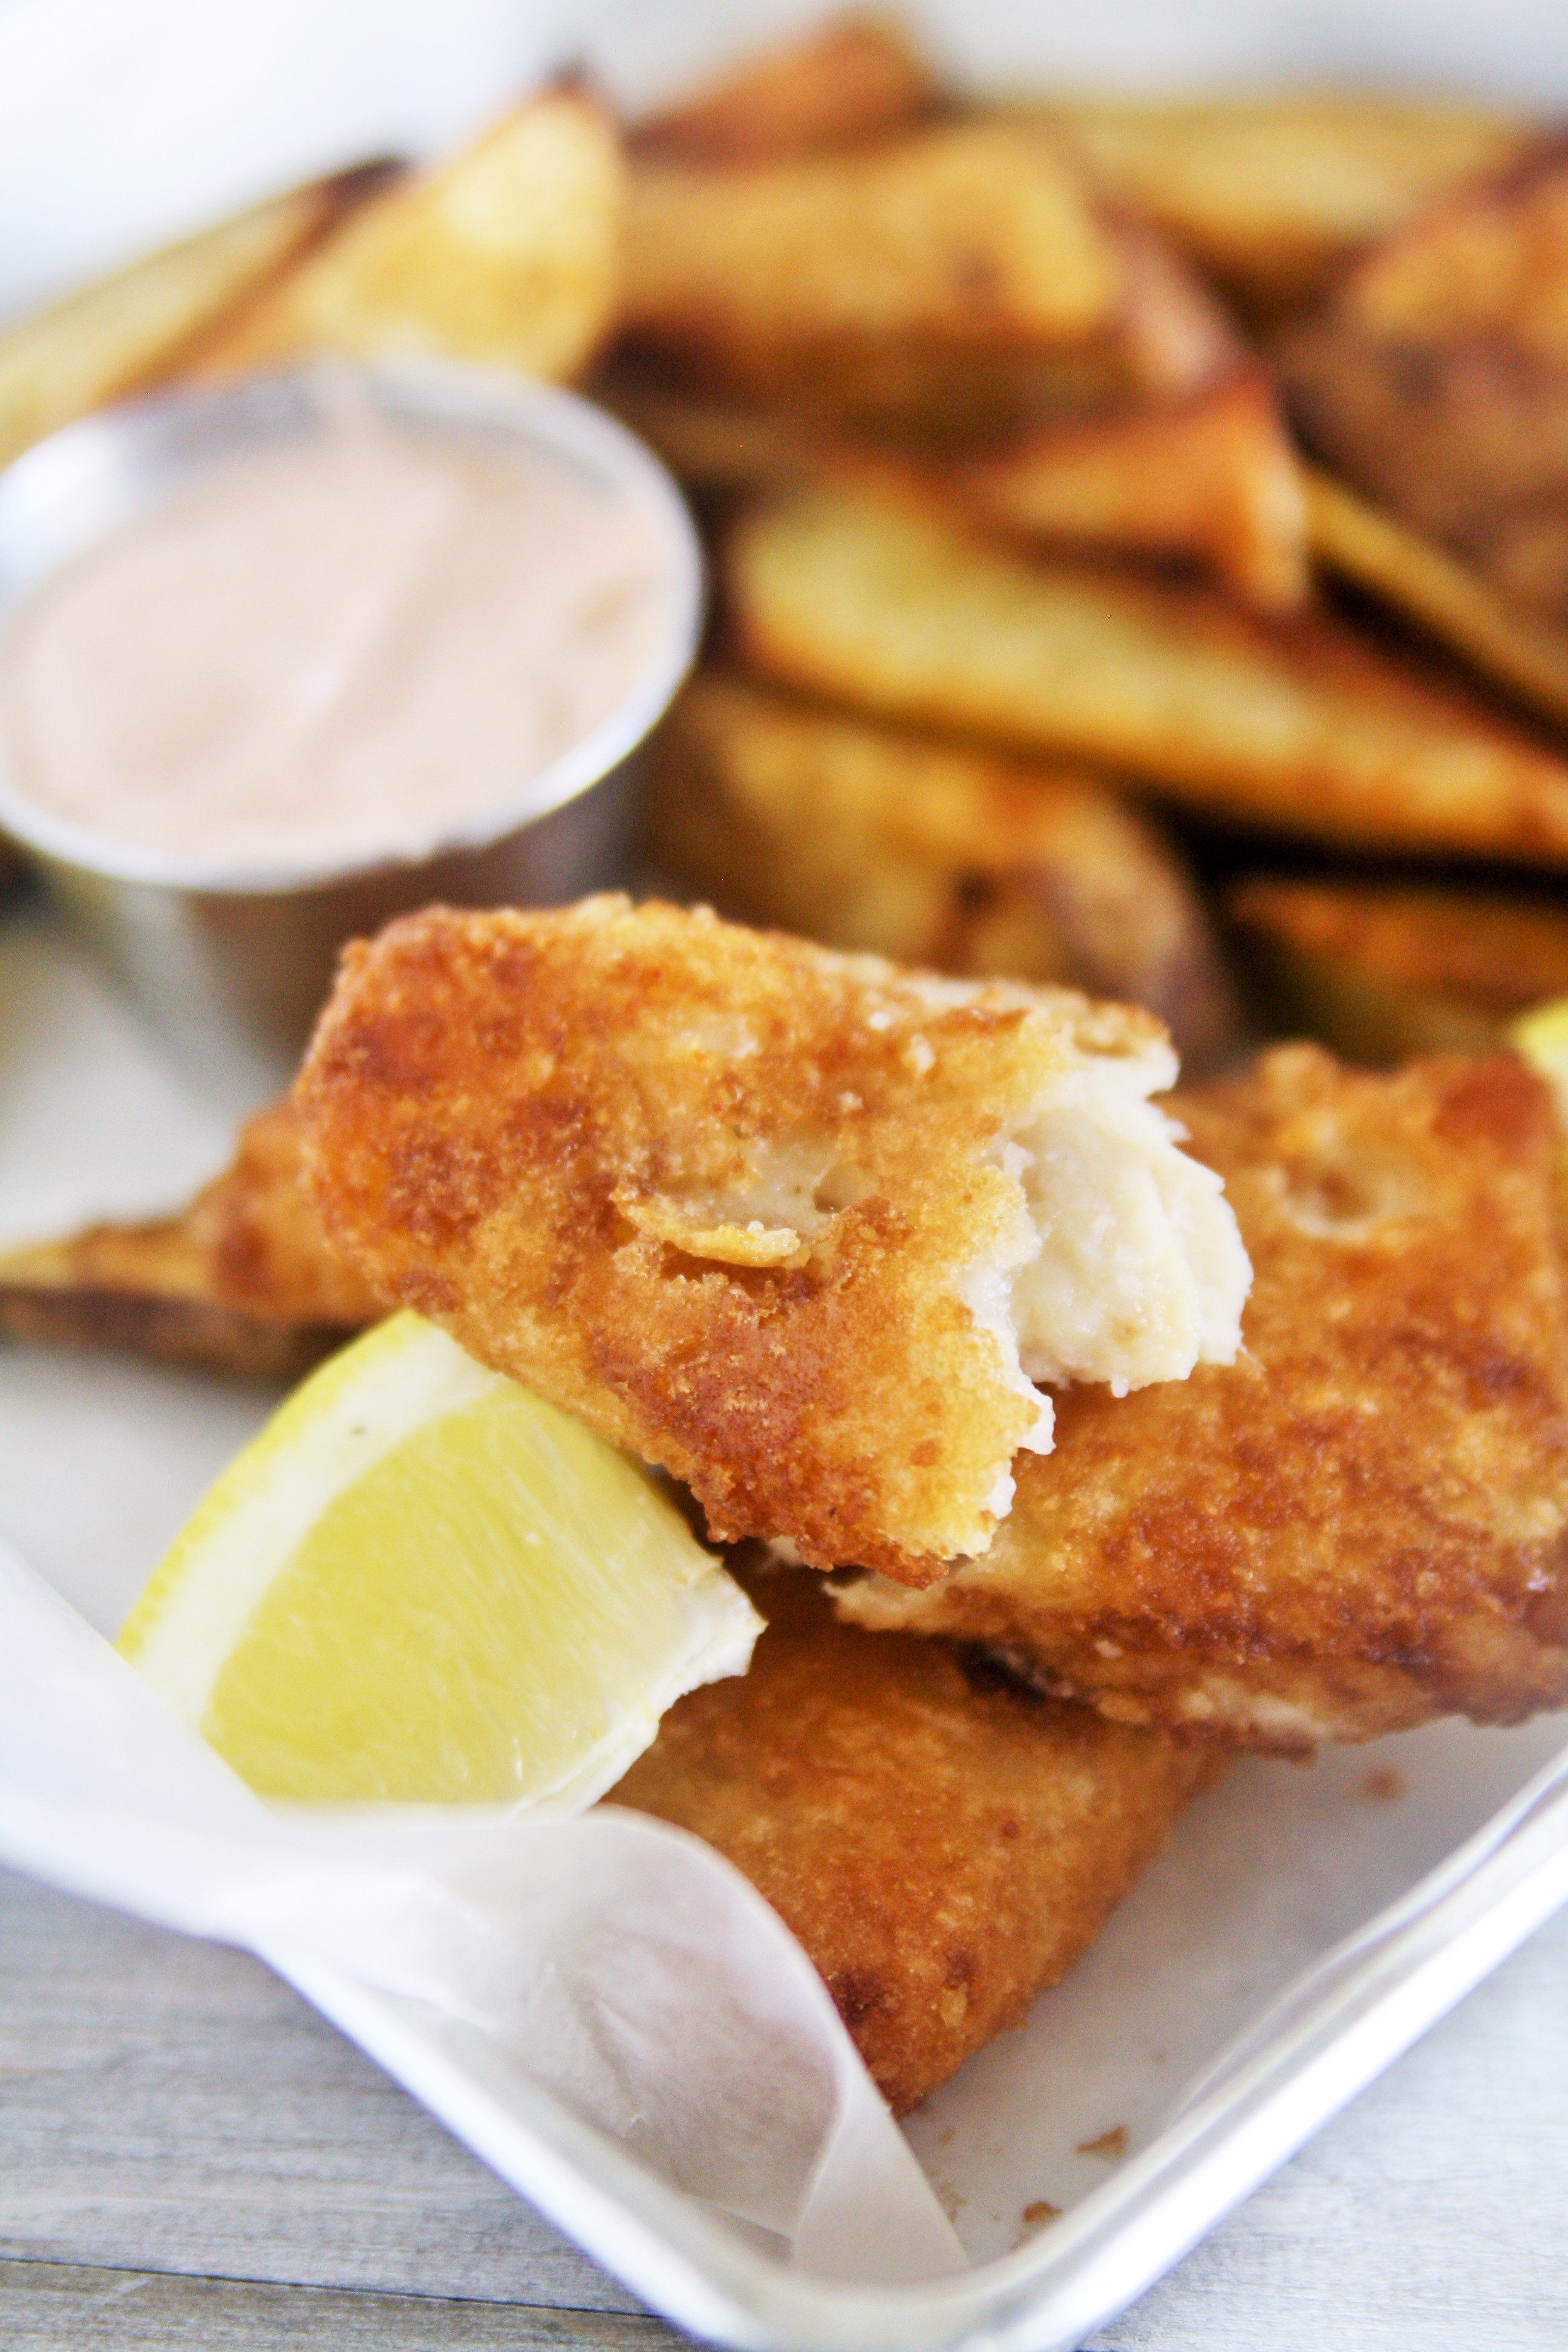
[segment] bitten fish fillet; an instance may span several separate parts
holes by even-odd
[[[1050,1406],[1033,1381],[1085,1379],[1134,1387],[1234,1353],[1248,1268],[1218,1181],[1179,1152],[1148,1094],[1172,1082],[1174,1057],[1152,1017],[1058,991],[941,980],[664,907],[605,897],[551,912],[470,915],[433,908],[350,950],[295,1093],[307,1133],[307,1171],[330,1233],[381,1293],[438,1320],[470,1351],[690,1485],[718,1537],[787,1538],[813,1566],[858,1561],[921,1582],[958,1554],[984,1551],[1012,1498],[1014,1453],[1049,1443]]]
[[[815,1579],[787,1570],[746,1580],[767,1622],[747,1675],[688,1695],[666,1715],[657,1740],[607,1800],[672,1822],[707,1840],[751,1880],[788,1925],[825,1979],[868,2066],[896,2112],[908,2111],[997,2032],[1022,2022],[1033,1996],[1072,1967],[1160,1847],[1185,1803],[1214,1773],[1214,1755],[1045,1699],[949,1644],[863,1633],[835,1624],[826,1593]]]
[[[1519,1060],[1434,1058],[1389,1077],[1345,1071],[1316,1047],[1293,1045],[1266,1055],[1255,1075],[1174,1098],[1196,1153],[1223,1173],[1257,1270],[1239,1360],[1111,1407],[1089,1390],[1061,1399],[1058,1454],[1021,1463],[1017,1503],[991,1552],[918,1599],[878,1580],[850,1587],[840,1604],[862,1626],[921,1630],[995,1644],[1054,1692],[1092,1701],[1118,1719],[1204,1730],[1250,1747],[1300,1752],[1325,1739],[1364,1739],[1453,1712],[1497,1724],[1568,1704],[1568,1324],[1557,1178],[1559,1139],[1546,1087]]]

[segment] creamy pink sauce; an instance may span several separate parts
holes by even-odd
[[[614,711],[644,672],[658,639],[663,601],[652,525],[633,504],[540,454],[497,454],[357,419],[311,439],[232,461],[190,491],[123,528],[59,573],[20,614],[0,656],[0,711],[15,787],[37,806],[125,845],[236,867],[345,863],[423,853],[501,803]]]

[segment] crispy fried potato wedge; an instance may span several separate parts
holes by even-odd
[[[374,168],[326,180],[268,201],[149,257],[0,334],[0,465],[7,464],[36,440],[170,372],[193,341],[282,274],[349,213],[384,174]]]
[[[749,57],[721,79],[636,125],[629,139],[633,153],[640,156],[712,165],[756,163],[836,150],[907,128],[935,109],[940,96],[928,68],[890,19],[846,17],[809,31],[788,44]]]
[[[1118,231],[1098,215],[1072,163],[1035,132],[994,120],[939,124],[869,149],[724,171],[647,162],[632,173],[623,330],[629,348],[754,398],[790,397],[826,411],[890,415],[960,405],[983,415],[999,407],[1089,401],[1129,387],[1162,388],[1201,382],[1235,356],[1235,337],[1205,294],[1144,231]]]
[[[1145,780],[1190,810],[1332,843],[1509,857],[1541,866],[1568,866],[1568,762],[1450,689],[1425,684],[1339,625],[1315,616],[1286,625],[1257,621],[1204,591],[1156,587],[1120,576],[1026,562],[983,541],[952,516],[862,480],[803,489],[743,519],[730,538],[726,571],[734,629],[754,667],[775,679],[910,723],[991,738],[1047,757],[1079,759]]]
[[[1292,611],[1306,602],[1309,587],[1306,504],[1298,464],[1271,387],[1260,373],[1248,369],[1173,402],[1143,405],[1100,419],[1044,427],[1001,454],[968,460],[951,471],[952,485],[985,520],[1028,539],[1194,559],[1214,572],[1247,603],[1270,611]]]
[[[786,1570],[743,1578],[766,1622],[748,1673],[687,1696],[666,1715],[657,1740],[607,1800],[676,1823],[717,1847],[777,1909],[825,1979],[873,2076],[897,2113],[906,2112],[1000,2031],[1021,2023],[1035,1994],[1067,1973],[1157,1852],[1186,1803],[1216,1772],[1215,1755],[1052,1701],[946,1643],[868,1634],[839,1624],[817,1580]]]
[[[1514,1057],[1419,1061],[1389,1076],[1343,1071],[1315,1046],[1277,1048],[1247,1076],[1172,1097],[1196,1153],[1223,1174],[1255,1266],[1244,1352],[1234,1367],[1115,1402],[1079,1388],[1061,1398],[1058,1450],[1019,1461],[1017,1501],[990,1552],[920,1597],[879,1581],[852,1587],[840,1603],[859,1623],[994,1643],[1058,1695],[1089,1700],[1120,1720],[1178,1727],[1283,1753],[1379,1736],[1452,1713],[1501,1724],[1568,1704],[1568,1319],[1558,1171],[1561,1139],[1547,1086]]]
[[[1444,549],[1522,616],[1545,625],[1568,652],[1568,137],[1544,142],[1501,174],[1470,187],[1368,254],[1348,275],[1321,315],[1285,338],[1280,354],[1292,412],[1310,448],[1373,503]]]
[[[299,1126],[286,1103],[257,1116],[242,1130],[235,1161],[177,1218],[128,1225],[99,1225],[67,1239],[0,1251],[0,1333],[20,1340],[111,1348],[242,1376],[279,1380],[294,1377],[382,1311],[360,1276],[332,1252],[301,1184]]]
[[[454,159],[391,186],[195,353],[192,372],[204,378],[228,376],[259,365],[317,353],[370,361],[432,355],[508,368],[547,380],[568,380],[585,365],[607,333],[616,304],[625,198],[625,167],[617,135],[605,110],[583,92],[561,88],[527,100]]]
[[[1338,481],[1312,467],[1302,467],[1311,549],[1318,561],[1335,575],[1386,603],[1400,614],[1461,656],[1483,675],[1550,719],[1568,722],[1568,634],[1523,611],[1500,595],[1484,576],[1406,524],[1381,510]]]
[[[1199,898],[1171,845],[1156,827],[1098,782],[1074,773],[912,737],[793,702],[739,679],[710,672],[692,682],[654,739],[649,784],[648,847],[673,878],[741,919],[791,929],[831,947],[875,951],[902,962],[960,975],[1062,983],[1149,1007],[1168,1024],[1186,1067],[1212,1058],[1235,1042],[1235,1007]]]
[[[696,496],[722,497],[794,485],[853,456],[890,453],[969,504],[981,519],[1025,541],[1174,559],[1203,567],[1226,583],[1245,602],[1266,611],[1295,610],[1309,593],[1307,518],[1300,467],[1268,382],[1250,369],[1178,398],[1120,404],[1103,415],[1025,426],[997,446],[994,436],[944,435],[934,416],[928,430],[880,436],[789,404],[750,403],[712,388],[684,386],[658,372],[620,362],[605,372],[595,394],[649,441]]]
[[[1496,1052],[1506,1043],[1509,1024],[1523,1010],[1546,999],[1568,995],[1568,904],[1454,887],[1321,877],[1256,877],[1242,880],[1226,894],[1226,911],[1258,969],[1282,1025],[1311,1034],[1356,1063],[1388,1064],[1430,1052]]]
[[[843,435],[820,417],[794,406],[751,403],[715,388],[689,386],[665,373],[615,359],[593,378],[588,392],[647,442],[688,488],[698,497],[723,497],[790,484],[818,471],[842,446]]]
[[[1500,108],[1405,96],[1310,91],[1190,100],[1083,98],[1060,101],[1041,110],[1109,194],[1156,222],[1255,312],[1272,313],[1321,291],[1350,253],[1409,220],[1447,190],[1511,155],[1531,135],[1530,126]]]

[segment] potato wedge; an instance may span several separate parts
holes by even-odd
[[[587,386],[590,395],[617,415],[653,447],[688,488],[699,496],[721,496],[784,486],[817,471],[843,442],[844,435],[819,417],[794,407],[748,402],[712,388],[689,387],[665,373],[614,359]]]
[[[1281,357],[1292,413],[1310,448],[1363,496],[1445,550],[1523,617],[1547,625],[1568,651],[1568,136],[1543,143],[1499,176],[1474,185],[1367,255],[1346,278],[1321,316],[1285,338]]]
[[[1155,222],[1255,312],[1271,314],[1321,292],[1351,253],[1416,215],[1434,198],[1519,150],[1531,127],[1502,108],[1423,98],[1325,90],[1197,100],[1069,98],[1039,110],[1110,194]]]
[[[549,380],[568,380],[584,366],[607,333],[616,302],[626,173],[616,132],[604,109],[581,91],[559,88],[528,100],[452,160],[394,184],[194,354],[194,373],[205,380],[310,353],[369,360],[433,355],[512,369]]]
[[[792,486],[847,458],[890,453],[1004,533],[1043,544],[1110,551],[1191,563],[1223,580],[1245,602],[1267,612],[1301,606],[1310,591],[1306,507],[1300,467],[1267,379],[1250,368],[1178,398],[1122,403],[1102,415],[1026,426],[1001,440],[963,432],[962,418],[898,433],[822,417],[792,404],[750,402],[711,388],[689,388],[664,373],[620,362],[600,374],[593,392],[654,446],[695,496],[719,498]]]
[[[849,17],[812,29],[792,42],[748,57],[721,79],[634,126],[629,142],[635,155],[717,165],[762,162],[835,150],[904,129],[936,109],[939,94],[928,68],[890,20]]]
[[[1201,903],[1175,853],[1156,827],[1102,786],[1078,774],[909,736],[790,701],[737,678],[708,671],[689,686],[654,739],[647,809],[648,849],[673,879],[741,919],[791,929],[830,947],[869,950],[956,975],[1058,982],[1147,1006],[1167,1023],[1186,1066],[1212,1059],[1235,1041],[1235,1005]]]
[[[302,1187],[299,1129],[285,1103],[251,1119],[241,1131],[235,1162],[175,1218],[132,1224],[101,1224],[68,1238],[0,1251],[0,1333],[17,1340],[109,1348],[247,1377],[280,1380],[295,1377],[383,1310],[357,1274],[332,1253]]]
[[[142,260],[0,334],[0,466],[8,463],[37,440],[167,373],[194,341],[283,273],[349,213],[384,174],[374,168],[316,183],[267,202]]]
[[[1118,575],[1026,562],[981,540],[949,513],[858,480],[798,491],[744,519],[730,537],[726,568],[734,629],[752,663],[763,674],[867,710],[1136,775],[1193,812],[1331,843],[1512,858],[1540,866],[1568,866],[1568,761],[1447,688],[1424,683],[1338,625],[1315,616],[1288,625],[1258,622],[1204,590],[1155,587]]]
[[[1568,993],[1568,904],[1455,887],[1318,877],[1254,876],[1227,892],[1226,911],[1258,971],[1282,1026],[1316,1037],[1350,1060],[1379,1066],[1436,1052],[1489,1053],[1504,1047],[1510,1023],[1528,1006]]]
[[[993,119],[938,125],[867,150],[724,171],[647,162],[632,173],[623,333],[629,348],[754,398],[794,398],[817,409],[873,415],[1099,400],[1113,390],[1202,382],[1234,356],[1234,337],[1201,289],[1144,232],[1117,232],[1093,208],[1076,167],[1037,133]]]
[[[1306,505],[1299,465],[1268,381],[1249,369],[1174,402],[1143,405],[1098,420],[1041,428],[1001,454],[970,459],[952,472],[952,485],[984,520],[1030,540],[1126,550],[1202,562],[1248,603],[1266,610],[1289,611],[1305,603],[1309,588]]]
[[[1384,602],[1472,664],[1479,671],[1551,719],[1568,722],[1568,633],[1561,632],[1510,604],[1482,576],[1436,543],[1316,468],[1302,467],[1312,553],[1328,571]]]

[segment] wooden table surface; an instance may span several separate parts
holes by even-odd
[[[0,2345],[7,2352],[254,2352],[284,2345],[371,2352],[573,2346],[626,2352],[677,2341],[253,1958],[171,1936],[0,1874]],[[1092,2342],[1108,2352],[1562,2352],[1568,2340],[1568,1914],[1552,1924],[1154,2290]]]

